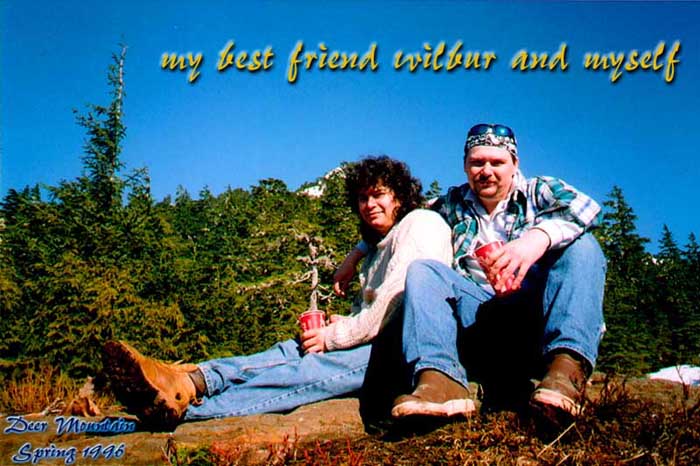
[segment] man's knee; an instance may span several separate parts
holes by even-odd
[[[585,268],[593,272],[594,271],[601,270],[604,274],[607,267],[606,263],[606,259],[598,242],[592,234],[586,233],[564,249],[561,256],[557,262],[557,265],[562,266],[570,265],[579,268]]]
[[[406,285],[408,287],[420,284],[440,274],[440,270],[447,267],[446,265],[438,261],[430,259],[418,259],[411,262],[407,270]]]

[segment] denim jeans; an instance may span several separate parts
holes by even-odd
[[[217,359],[198,364],[206,380],[207,392],[200,406],[191,405],[185,415],[185,420],[196,420],[263,413],[288,411],[302,405],[348,394],[359,390],[363,382],[370,354],[370,344],[362,345],[351,349],[302,355],[298,340],[289,340],[275,344],[267,350],[257,354]]]
[[[528,272],[520,290],[504,297],[498,297],[439,262],[428,260],[414,261],[408,269],[404,300],[405,310],[402,341],[404,356],[415,385],[417,373],[425,369],[437,369],[462,384],[467,386],[467,370],[470,360],[482,357],[477,351],[465,355],[460,347],[472,327],[476,327],[480,320],[490,320],[498,333],[517,336],[521,333],[529,333],[542,356],[559,349],[570,350],[584,357],[593,369],[604,328],[602,308],[606,266],[605,258],[597,242],[591,234],[585,234],[566,248],[547,252]],[[510,350],[514,362],[519,356],[517,347]],[[499,369],[503,372],[518,368],[506,366]],[[536,324],[522,328],[522,323],[528,321]],[[512,344],[509,336],[503,344]],[[511,319],[499,315],[519,317]],[[507,312],[498,315],[504,308]]]

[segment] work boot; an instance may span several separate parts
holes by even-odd
[[[159,431],[172,431],[179,423],[190,404],[199,404],[198,398],[203,395],[204,386],[198,391],[194,381],[202,375],[195,364],[167,363],[144,356],[125,342],[108,341],[104,347],[104,371],[118,400],[127,407],[127,411],[137,415],[146,428]]]
[[[411,394],[399,396],[394,402],[391,413],[393,417],[398,418],[409,416],[433,416],[438,417],[469,416],[475,412],[477,408],[474,400],[470,399],[469,390],[440,371],[430,369],[419,372],[417,386]]]
[[[546,375],[534,391],[530,400],[530,406],[539,421],[544,421],[555,427],[563,427],[581,413],[587,379],[584,362],[567,353],[555,353],[547,367]]]

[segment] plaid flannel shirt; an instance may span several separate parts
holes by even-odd
[[[550,237],[550,249],[563,248],[570,244],[585,232],[597,226],[602,220],[601,208],[594,200],[557,178],[543,176],[527,179],[517,170],[514,179],[514,187],[509,196],[505,212],[505,237],[510,241],[518,238],[531,228],[541,229]],[[465,259],[473,254],[479,232],[479,218],[475,210],[476,195],[472,192],[468,184],[450,188],[446,194],[440,197],[430,207],[444,217],[452,230],[452,242],[454,255],[453,268],[468,279],[478,282],[472,275],[468,263],[476,263]]]

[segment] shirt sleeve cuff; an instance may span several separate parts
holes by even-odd
[[[537,229],[543,231],[549,238],[550,242],[549,249],[555,249],[559,248],[562,244],[564,240],[564,236],[563,232],[557,222],[549,220],[551,221],[544,221],[540,223],[533,227],[533,229]]]
[[[338,349],[338,345],[336,344],[335,337],[335,331],[337,327],[337,323],[332,323],[334,324],[329,324],[324,332],[324,344],[327,351],[334,351]]]

